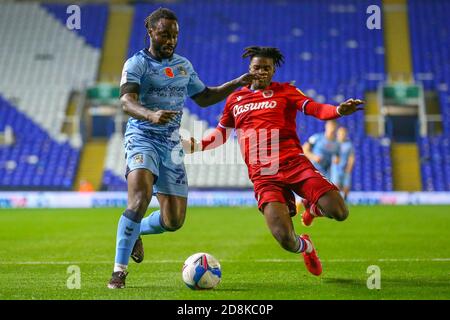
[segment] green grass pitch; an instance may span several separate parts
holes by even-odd
[[[298,216],[294,218],[297,233],[310,233],[322,260],[324,271],[321,277],[310,276],[299,256],[282,250],[268,231],[263,218],[255,208],[189,208],[185,225],[178,232],[144,236],[145,260],[140,264],[131,263],[126,289],[113,291],[105,288],[113,267],[116,225],[122,209],[0,210],[0,299],[253,299],[450,299],[450,206],[380,206],[366,207],[350,207],[350,216],[344,223],[321,218],[308,228],[302,226]],[[216,289],[209,291],[192,291],[185,286],[181,279],[181,270],[184,259],[196,252],[209,252],[220,260],[223,274],[222,281]],[[379,266],[381,273],[381,289],[368,290],[366,283],[370,274],[366,271],[371,264]],[[81,289],[67,289],[67,280],[70,275],[67,270],[70,265],[79,265],[81,272]]]

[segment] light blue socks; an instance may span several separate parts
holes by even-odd
[[[155,211],[141,221],[140,229],[140,233],[141,235],[154,234],[158,234],[162,233],[166,231],[162,225],[161,222],[160,210],[156,211]]]

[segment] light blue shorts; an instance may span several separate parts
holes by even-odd
[[[184,164],[184,152],[179,137],[175,140],[171,140],[169,136],[156,134],[146,135],[134,132],[130,133],[126,132],[124,144],[127,165],[125,177],[130,172],[137,169],[146,169],[153,173],[155,179],[153,192],[184,197],[188,197],[188,184],[186,172]]]

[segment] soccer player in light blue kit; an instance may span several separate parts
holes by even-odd
[[[331,179],[334,184],[344,193],[344,199],[346,200],[348,196],[351,186],[351,176],[354,165],[355,158],[354,153],[354,148],[352,142],[349,141],[347,135],[347,129],[344,127],[340,127],[337,131],[337,141],[339,144],[339,155],[337,161],[333,162],[331,169]]]
[[[202,108],[221,101],[238,88],[246,85],[257,79],[257,75],[245,74],[218,87],[208,87],[204,85],[187,59],[174,53],[177,42],[179,29],[176,15],[168,9],[160,8],[149,15],[144,23],[151,40],[150,48],[143,49],[126,61],[121,80],[121,103],[125,112],[130,116],[125,135],[125,154],[127,161],[128,206],[118,222],[115,262],[112,277],[108,284],[108,288],[115,289],[124,288],[128,264],[130,255],[138,264],[144,257],[143,245],[140,235],[160,233],[179,229],[184,223],[187,203],[188,187],[183,159],[184,155],[178,131],[186,98],[190,97]],[[153,192],[155,192],[161,208],[143,219],[151,199]]]
[[[336,140],[336,134],[337,124],[335,120],[331,120],[326,122],[325,127],[325,131],[322,133],[318,133],[311,136],[308,140],[303,146],[304,154],[310,159],[313,164],[319,171],[323,175],[328,179],[330,179],[330,172],[333,158],[338,156],[339,150],[339,144]],[[338,161],[337,157],[335,161]]]

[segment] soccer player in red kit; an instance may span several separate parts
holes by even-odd
[[[271,81],[277,67],[282,65],[284,58],[279,49],[268,47],[249,47],[244,50],[243,58],[250,58],[249,72],[259,76],[252,84],[236,91],[228,97],[222,116],[215,131],[200,142],[193,139],[183,141],[185,150],[189,153],[211,149],[219,146],[225,142],[234,128],[236,131],[242,154],[248,168],[249,177],[253,184],[259,210],[263,213],[267,224],[274,237],[284,249],[291,252],[302,253],[306,267],[313,275],[321,275],[322,266],[309,235],[296,235],[291,218],[296,215],[296,209],[294,192],[306,200],[305,211],[302,216],[302,220],[309,219],[309,225],[314,217],[326,216],[341,221],[348,217],[348,209],[336,186],[321,175],[304,154],[296,130],[296,116],[298,111],[322,120],[336,119],[342,116],[349,115],[362,108],[358,107],[363,101],[350,99],[338,106],[318,103],[306,96],[297,88],[287,83],[280,83]]]

